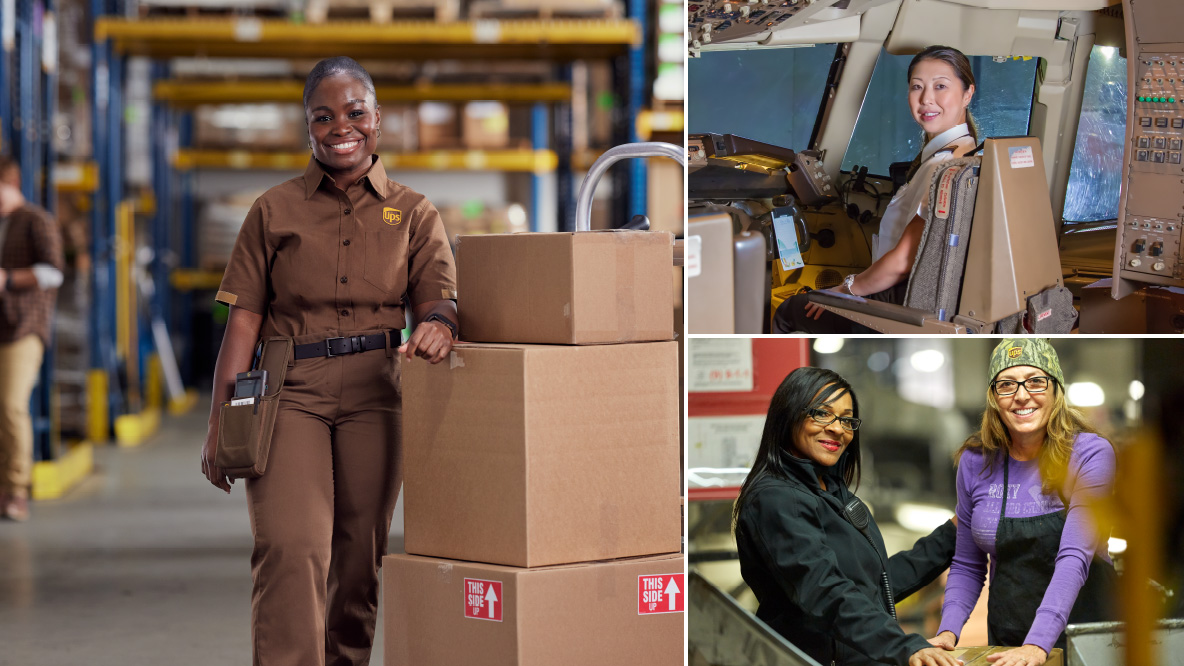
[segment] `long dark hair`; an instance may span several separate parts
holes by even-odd
[[[907,70],[906,83],[911,82],[912,73],[917,65],[926,60],[938,60],[950,65],[966,90],[976,83],[969,60],[962,52],[952,47],[940,45],[933,45],[924,49],[911,60]],[[908,174],[910,180],[922,163],[921,159],[927,140],[922,132],[921,148],[910,166]],[[972,137],[977,145],[979,141],[979,131],[976,123],[968,107],[966,113],[966,122]]]
[[[772,397],[757,455],[750,471],[743,484],[733,509],[733,529],[734,531],[742,508],[756,482],[767,476],[784,479],[789,477],[783,456],[808,417],[808,410],[828,405],[847,393],[851,396],[853,416],[858,418],[859,410],[857,398],[850,384],[838,374],[830,370],[814,367],[802,367],[793,371],[785,378]],[[860,479],[861,457],[859,434],[857,429],[839,462],[841,478],[849,488],[857,487]]]

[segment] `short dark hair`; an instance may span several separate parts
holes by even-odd
[[[853,417],[859,418],[858,402],[852,387],[842,376],[831,370],[814,367],[803,367],[790,372],[772,396],[756,458],[748,475],[743,483],[733,510],[733,527],[739,517],[741,509],[757,481],[766,476],[784,479],[788,477],[783,458],[808,415],[809,410],[830,404],[845,394],[850,394],[852,401]],[[859,433],[858,429],[852,433],[852,440],[838,461],[839,472],[845,484],[852,489],[858,486],[861,469],[861,455]]]
[[[320,60],[310,72],[306,80],[303,92],[303,102],[306,112],[308,109],[309,99],[311,95],[325,78],[341,74],[348,74],[365,85],[372,98],[377,106],[376,90],[372,79],[368,72],[355,60],[347,56],[338,56]]]

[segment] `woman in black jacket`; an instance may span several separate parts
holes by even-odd
[[[772,399],[756,460],[742,487],[734,509],[734,524],[742,575],[759,600],[758,617],[820,663],[847,666],[882,663],[904,666],[954,666],[961,662],[917,634],[906,634],[896,621],[894,599],[903,599],[935,579],[948,567],[954,551],[955,526],[948,522],[917,542],[912,550],[887,557],[881,533],[863,505],[848,487],[859,483],[860,463],[858,404],[851,386],[836,372],[807,366],[794,371],[782,382]]]

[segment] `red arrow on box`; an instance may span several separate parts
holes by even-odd
[[[684,574],[638,575],[638,615],[685,612],[685,595]]]
[[[504,604],[502,593],[502,582],[464,578],[465,614],[466,618],[487,620],[500,622],[504,619],[502,611]]]

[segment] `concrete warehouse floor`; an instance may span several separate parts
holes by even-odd
[[[208,396],[189,415],[165,418],[159,432],[139,448],[95,447],[95,473],[61,500],[34,502],[31,521],[21,524],[0,520],[0,665],[91,666],[161,663],[188,665],[250,663],[250,556],[252,543],[244,489],[238,481],[229,497],[214,487],[200,474],[199,450],[205,434]],[[403,551],[402,503],[400,499],[391,533],[391,552]],[[382,622],[380,614],[372,664],[382,664]]]

